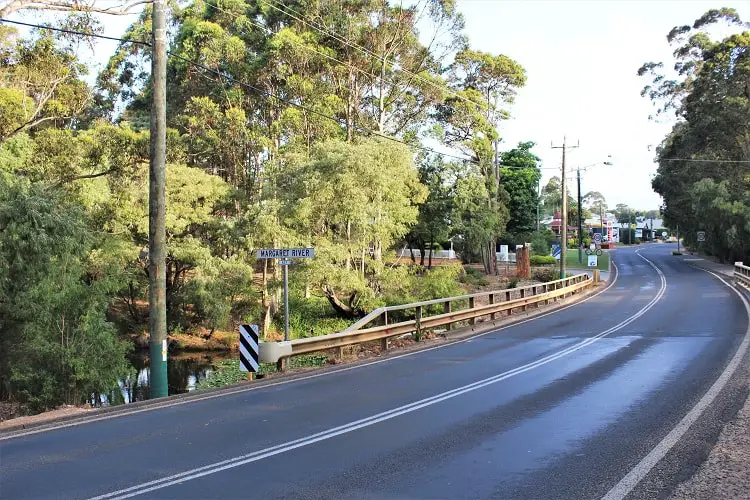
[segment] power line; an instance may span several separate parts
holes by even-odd
[[[0,17],[0,22],[24,26],[34,28],[42,29],[75,35],[108,40],[113,41],[118,41],[122,43],[132,43],[147,46],[151,46],[150,42],[106,36],[93,33],[53,27],[48,25],[41,25],[28,23],[1,18]]]
[[[217,76],[229,82],[246,88],[261,94],[268,99],[275,99],[286,104],[308,112],[322,118],[330,120],[341,126],[345,126],[341,119],[325,114],[269,92],[253,85],[234,78],[174,52],[168,51],[168,56],[173,57]],[[89,37],[142,45],[151,47],[151,43],[138,40],[112,37],[79,31],[15,21],[0,18],[0,22],[23,25],[29,27],[54,31]],[[409,143],[394,137],[355,124],[354,127],[361,132],[379,137],[430,153],[474,164],[481,164],[476,160],[466,157],[438,151],[428,147]],[[502,168],[519,169],[525,169],[530,167],[519,167],[500,164]]]

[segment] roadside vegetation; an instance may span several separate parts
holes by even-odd
[[[747,261],[750,254],[750,97],[750,31],[734,9],[712,9],[689,25],[673,27],[667,38],[677,59],[673,72],[667,72],[661,62],[650,62],[643,65],[637,73],[652,80],[641,93],[653,101],[656,109],[655,117],[674,114],[678,120],[657,150],[658,171],[652,182],[654,190],[662,196],[664,219],[670,228],[679,227],[681,237],[690,247],[716,257],[721,261]],[[705,231],[705,242],[698,242],[698,231]]]
[[[338,2],[301,2],[296,9],[328,26],[346,26],[352,46],[319,30],[297,14],[253,1],[173,4],[170,12],[171,54],[168,68],[167,265],[167,313],[171,348],[231,347],[238,323],[259,323],[267,340],[280,337],[281,272],[274,262],[254,259],[258,247],[315,246],[316,258],[291,267],[293,337],[335,332],[378,306],[461,293],[492,281],[481,276],[496,274],[495,246],[502,241],[521,242],[534,234],[540,162],[528,141],[499,152],[501,170],[495,164],[498,124],[507,118],[516,92],[527,81],[523,66],[505,55],[485,53],[472,48],[454,2],[432,0],[409,8],[391,2],[351,4],[344,12]],[[92,75],[78,54],[89,38],[46,30],[21,31],[0,23],[0,263],[0,398],[36,412],[63,404],[82,404],[106,393],[131,372],[126,356],[147,337],[149,50],[123,41],[98,75]],[[58,18],[52,25],[95,32],[101,28],[92,17],[75,14]],[[452,246],[464,262],[479,264],[478,270],[466,271],[459,262],[437,266],[429,252]],[[148,5],[123,38],[148,40],[151,14]],[[429,140],[451,149],[467,161],[437,154],[423,146]],[[395,251],[409,246],[425,257],[396,259]],[[10,4],[3,17],[25,9],[22,2]],[[425,45],[424,30],[441,34]]]

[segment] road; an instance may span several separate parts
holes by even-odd
[[[584,302],[545,316],[457,343],[342,371],[254,390],[0,441],[0,495],[4,498],[124,498],[131,494],[143,498],[473,498],[601,498],[668,434],[717,379],[737,351],[748,329],[747,313],[740,298],[716,278],[671,257],[665,244],[616,251],[617,278],[607,290]]]

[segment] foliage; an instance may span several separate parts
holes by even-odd
[[[553,256],[547,255],[532,255],[530,258],[530,264],[533,266],[544,265],[548,265],[557,263],[557,260]]]
[[[548,229],[544,229],[534,233],[531,239],[532,246],[531,251],[532,255],[546,256],[550,255],[551,245],[557,241],[557,238],[553,231]]]
[[[117,340],[113,326],[105,317],[110,294],[118,285],[118,275],[97,276],[92,272],[90,256],[95,236],[86,226],[85,216],[81,210],[39,187],[8,183],[0,177],[0,258],[6,265],[0,267],[0,341],[2,389],[4,395],[24,402],[33,410],[37,411],[63,404],[81,404],[94,393],[107,393],[115,386],[117,379],[126,369],[127,344]]]
[[[238,383],[247,380],[249,374],[239,369],[239,359],[225,359],[217,362],[213,371],[204,379],[197,382],[196,389],[201,390],[199,389],[217,388]]]
[[[512,289],[518,287],[518,285],[520,281],[520,279],[516,277],[511,277],[508,281],[506,289]]]
[[[654,189],[664,198],[662,210],[666,224],[672,229],[678,226],[688,245],[696,245],[698,230],[704,230],[708,235],[704,250],[725,260],[744,260],[750,253],[750,215],[748,195],[749,181],[746,164],[750,147],[750,96],[747,91],[747,82],[750,77],[750,33],[733,9],[709,10],[691,26],[674,27],[667,39],[675,48],[677,78],[669,79],[661,71],[662,63],[645,63],[639,71],[639,75],[652,77],[653,83],[645,87],[642,94],[652,99],[657,107],[657,116],[672,111],[679,119],[657,151],[658,171],[652,182]],[[720,40],[712,40],[710,27],[721,22],[725,23],[729,34]]]
[[[494,161],[501,123],[527,76],[521,64],[504,55],[481,52],[471,48],[454,1],[429,0],[404,7],[394,2],[354,2],[342,9],[340,3],[299,0],[292,11],[249,2],[190,2],[171,8],[169,50],[168,74],[167,195],[167,308],[169,329],[208,337],[248,319],[262,324],[265,333],[281,320],[281,268],[272,261],[256,261],[257,248],[307,245],[316,248],[316,258],[294,265],[293,336],[337,330],[378,305],[461,294],[461,266],[391,265],[390,252],[408,242],[424,250],[451,241],[465,260],[482,261],[486,271],[494,272],[495,248],[510,220],[513,232],[528,227],[538,163],[527,142],[503,154],[503,163],[524,167],[502,175]],[[0,26],[0,177],[2,185],[0,252],[7,266],[0,268],[3,397],[23,398],[38,408],[109,391],[126,349],[109,318],[123,331],[147,326],[149,137],[151,47],[122,42],[91,86],[86,83],[87,66],[75,56],[79,39],[39,30],[20,36],[17,31]],[[80,5],[58,0],[51,3],[10,2],[0,10],[65,10],[64,26],[85,31],[98,29],[92,13],[104,9],[95,2]],[[427,140],[462,151],[471,161],[447,160],[418,148]],[[147,40],[151,33],[149,5],[128,29],[125,38]],[[323,36],[306,16],[335,31],[347,30],[339,36]],[[64,332],[59,343],[50,336],[58,328]],[[30,342],[43,347],[31,353]],[[35,301],[26,311],[22,301]],[[29,234],[25,244],[15,237]]]
[[[516,148],[505,152],[501,155],[501,162],[502,166],[500,170],[501,183],[507,192],[509,197],[508,207],[510,216],[507,226],[507,231],[512,234],[517,234],[534,231],[536,224],[536,212],[539,201],[537,190],[541,178],[540,159],[530,151],[536,145],[532,142],[520,142]]]
[[[532,278],[533,280],[545,283],[559,279],[560,274],[559,270],[552,268],[554,269],[535,269],[532,273]]]
[[[464,275],[461,278],[463,282],[475,286],[485,286],[489,284],[489,282],[485,273],[477,269],[470,267],[466,267]]]

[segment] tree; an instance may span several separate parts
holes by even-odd
[[[709,10],[691,25],[674,27],[668,35],[668,42],[674,46],[676,79],[668,79],[661,71],[663,63],[645,63],[639,71],[639,75],[652,77],[652,83],[644,88],[643,95],[652,99],[657,107],[657,115],[673,111],[679,119],[668,136],[657,150],[658,170],[652,182],[654,190],[663,196],[664,203],[662,209],[665,222],[671,229],[679,225],[687,244],[696,244],[697,230],[704,230],[713,235],[709,250],[723,259],[742,260],[750,250],[744,237],[748,227],[740,206],[745,205],[749,187],[746,166],[741,162],[750,160],[750,95],[747,84],[750,74],[750,32],[733,9]],[[719,21],[728,24],[730,34],[721,40],[712,40],[710,28]],[[718,206],[734,208],[725,212],[726,218],[716,218]],[[714,201],[704,194],[708,192],[718,196]]]
[[[452,165],[444,162],[439,158],[431,157],[424,157],[420,165],[419,174],[421,183],[427,187],[428,193],[426,201],[419,206],[419,214],[417,222],[411,229],[406,238],[411,249],[416,248],[420,250],[420,265],[425,267],[425,255],[429,254],[427,267],[431,268],[433,251],[436,242],[446,240],[450,236],[452,203],[451,192],[451,173]],[[416,261],[412,251],[412,262]]]
[[[379,280],[383,267],[382,252],[405,236],[418,217],[418,207],[427,198],[427,190],[420,182],[408,149],[392,141],[380,140],[365,140],[353,144],[337,141],[329,141],[315,147],[308,161],[290,161],[289,166],[292,170],[284,190],[289,199],[287,217],[296,221],[299,236],[308,238],[316,248],[316,258],[308,264],[308,280],[321,291],[339,315],[350,318],[364,315],[361,301],[371,300],[380,285]],[[342,296],[348,297],[348,303],[341,301]]]
[[[559,177],[553,176],[548,182],[543,189],[541,194],[544,211],[545,214],[552,215],[559,210],[561,210],[561,181]]]
[[[31,40],[18,39],[15,29],[0,26],[0,143],[17,134],[27,131],[34,131],[45,125],[54,123],[59,126],[70,124],[86,110],[91,93],[80,77],[86,73],[85,66],[78,62],[72,50],[59,47],[49,33],[43,34],[39,37]]]
[[[532,142],[520,142],[517,148],[504,152],[501,156],[501,163],[500,176],[502,185],[509,195],[509,202],[508,206],[510,219],[507,224],[507,231],[515,235],[530,233],[536,229],[536,218],[539,199],[537,192],[541,174],[539,167],[540,159],[530,151],[536,145]]]
[[[0,257],[5,264],[0,269],[0,360],[1,395],[24,402],[37,411],[55,407],[60,404],[80,404],[89,399],[93,393],[107,393],[115,386],[118,376],[125,374],[127,345],[116,338],[114,326],[105,318],[111,291],[120,285],[117,273],[102,275],[95,272],[90,256],[96,236],[88,229],[83,211],[40,186],[27,186],[23,182],[12,183],[0,173]]]
[[[583,196],[583,201],[593,213],[598,214],[605,214],[608,208],[605,197],[601,193],[597,191],[591,191]]]

